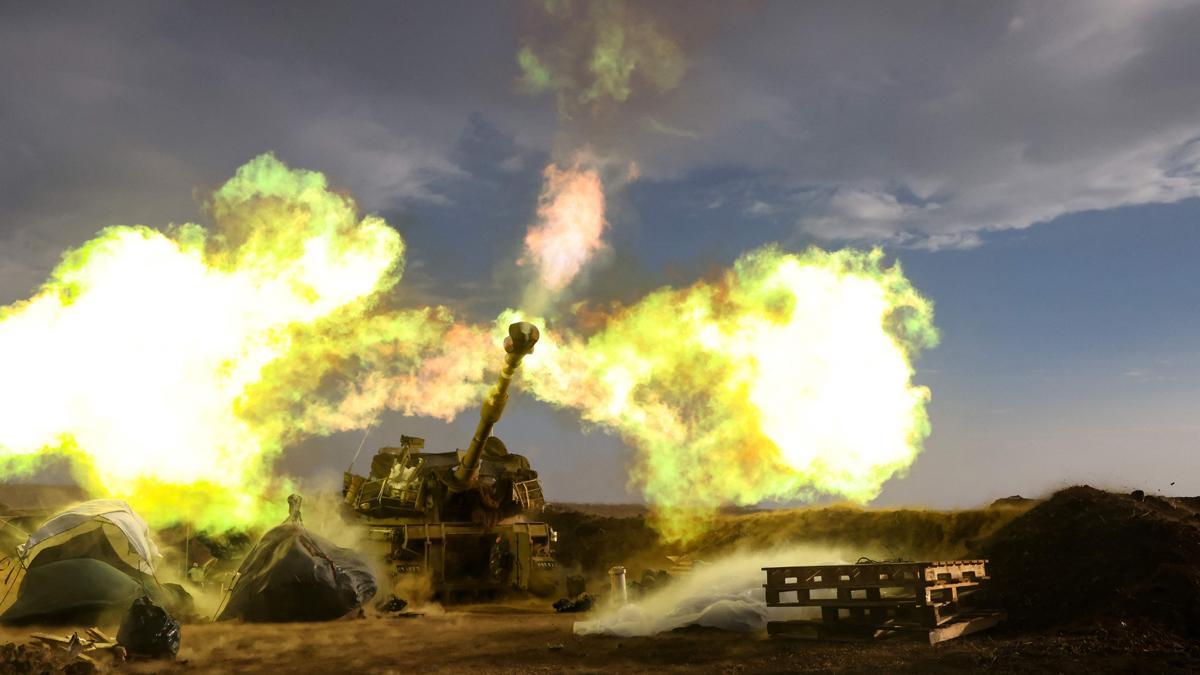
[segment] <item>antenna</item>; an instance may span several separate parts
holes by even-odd
[[[352,472],[355,464],[364,446],[371,429],[372,429],[374,422],[365,429],[363,437],[347,469],[348,473]]]

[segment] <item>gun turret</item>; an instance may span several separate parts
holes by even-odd
[[[509,325],[509,336],[505,339],[504,348],[506,353],[505,364],[501,371],[498,381],[486,397],[481,409],[480,420],[470,444],[463,454],[460,462],[454,471],[454,478],[461,485],[468,486],[474,482],[479,468],[479,461],[486,441],[491,435],[492,428],[499,420],[503,413],[508,397],[508,390],[512,379],[523,358],[532,352],[540,336],[538,328],[527,322],[520,322]]]
[[[456,594],[501,593],[515,588],[558,597],[566,590],[565,575],[552,557],[557,535],[548,524],[537,519],[546,504],[538,475],[525,456],[510,451],[500,439],[490,434],[505,410],[510,384],[524,357],[531,353],[539,338],[539,329],[527,322],[511,324],[505,344],[505,360],[498,379],[483,401],[477,428],[466,450],[425,452],[423,439],[402,435],[399,447],[381,447],[373,458],[368,477],[346,472],[344,497],[349,515],[362,523],[361,543],[384,561],[393,575],[392,588],[405,588],[415,583],[422,593],[432,585],[439,600],[453,600]]]

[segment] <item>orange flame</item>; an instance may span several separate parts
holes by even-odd
[[[598,172],[594,169],[583,167],[579,159],[570,168],[562,169],[554,164],[548,165],[544,172],[545,181],[537,210],[537,222],[531,226],[525,238],[526,253],[517,263],[522,265],[531,264],[535,266],[541,283],[551,293],[559,293],[576,278],[588,262],[605,247],[603,235],[608,226],[605,216],[604,191]]]

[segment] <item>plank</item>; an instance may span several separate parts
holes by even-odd
[[[929,641],[931,645],[940,643],[995,626],[1003,620],[1004,615],[998,612],[987,614],[957,620],[929,631]]]

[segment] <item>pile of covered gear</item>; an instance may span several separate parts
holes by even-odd
[[[330,620],[358,612],[375,595],[377,588],[375,577],[368,563],[356,551],[338,546],[305,528],[301,521],[299,496],[293,495],[289,500],[291,515],[285,523],[269,530],[249,553],[239,569],[217,616],[217,620],[240,619],[256,622],[306,621]]]
[[[15,534],[8,537],[8,557],[0,556],[0,624],[122,625],[117,639],[132,655],[173,656],[179,645],[179,625],[174,617],[194,617],[191,597],[179,584],[161,583],[154,574],[160,555],[146,524],[123,500],[95,500],[84,502],[54,515],[23,540]],[[368,563],[355,551],[340,547],[303,527],[300,515],[300,497],[291,497],[291,515],[285,523],[268,531],[246,556],[229,586],[216,618],[252,621],[321,621],[359,613],[376,593],[376,579]]]
[[[0,583],[0,622],[7,624],[95,624],[119,620],[137,599],[147,596],[173,612],[189,612],[191,599],[179,585],[159,583],[155,576],[155,567],[159,554],[146,524],[125,502],[117,500],[94,500],[79,504],[50,518],[17,547],[15,559],[8,558]]]

